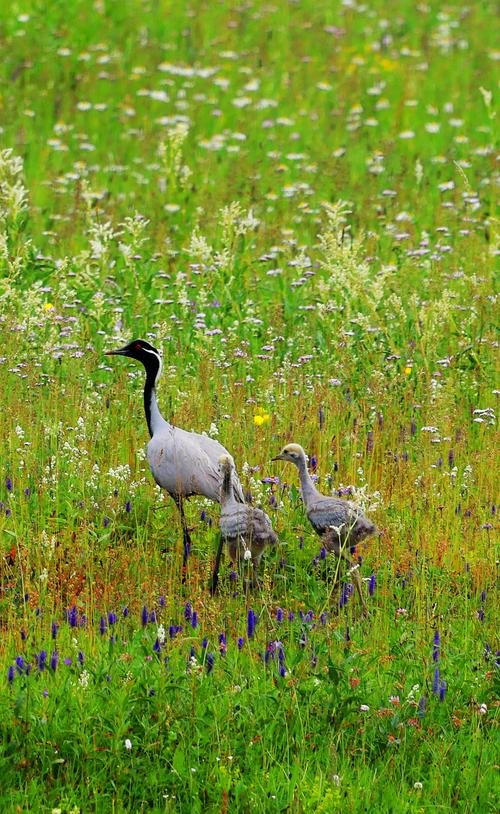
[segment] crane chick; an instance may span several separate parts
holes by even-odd
[[[240,564],[242,560],[251,560],[252,572],[251,587],[258,585],[257,574],[261,558],[265,548],[278,543],[278,538],[273,529],[271,521],[267,515],[261,509],[237,502],[234,492],[233,480],[234,474],[234,463],[230,455],[222,455],[219,459],[219,465],[222,475],[222,480],[220,501],[221,505],[220,527],[221,535],[221,548],[223,543],[227,544],[230,558],[234,562]],[[213,590],[216,585],[219,561],[217,562],[212,581]]]
[[[376,532],[376,527],[363,513],[360,508],[350,501],[340,498],[325,496],[317,490],[308,472],[306,454],[300,445],[292,443],[285,446],[273,461],[281,460],[291,462],[298,468],[302,494],[308,518],[315,531],[321,536],[325,549],[348,563],[365,615],[367,610],[362,591],[361,580],[358,570],[358,565],[353,563],[346,552],[346,548],[353,546]]]

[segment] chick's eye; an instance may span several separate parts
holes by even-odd
[[[142,349],[142,347],[140,343],[136,343],[135,348],[139,350],[140,349]]]

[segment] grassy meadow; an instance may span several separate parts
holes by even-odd
[[[0,810],[59,814],[173,812],[332,814],[498,811],[499,665],[497,571],[498,336],[495,273],[498,262],[496,103],[500,54],[493,3],[330,0],[222,2],[0,0],[0,629]],[[260,589],[247,594],[226,556],[216,597],[206,590],[218,542],[218,505],[195,497],[186,506],[193,544],[183,585],[181,528],[175,504],[155,484],[144,457],[148,436],[142,402],[144,371],[136,362],[103,354],[140,336],[164,353],[158,397],[164,416],[187,430],[204,431],[231,450],[244,486],[271,517],[281,545],[265,553]],[[359,502],[381,532],[356,549],[370,615],[364,620],[348,577],[325,552],[304,515],[295,468],[270,459],[292,440],[306,448],[321,491]]]

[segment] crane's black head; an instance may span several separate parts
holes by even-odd
[[[118,349],[106,352],[106,355],[118,355],[130,357],[142,362],[148,373],[152,374],[157,378],[161,369],[161,357],[159,351],[146,341],[142,339],[135,339],[123,347]]]

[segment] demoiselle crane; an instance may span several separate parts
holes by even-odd
[[[376,532],[376,527],[355,504],[348,500],[323,495],[316,488],[308,472],[306,453],[300,445],[292,443],[285,446],[273,460],[291,462],[298,468],[302,495],[308,519],[316,532],[322,538],[325,548],[349,564],[351,573],[365,614],[367,609],[362,590],[361,579],[358,572],[358,565],[352,562],[345,549],[358,543]]]
[[[257,575],[261,558],[265,548],[278,543],[278,537],[273,529],[271,521],[264,511],[259,508],[238,502],[235,498],[234,485],[235,470],[233,459],[229,455],[225,454],[219,458],[219,464],[222,475],[220,528],[221,539],[211,586],[212,593],[216,591],[222,544],[227,543],[230,559],[239,565],[244,561],[251,560],[252,572],[250,587],[254,587],[258,584]]]
[[[201,434],[187,431],[175,426],[164,419],[158,406],[155,388],[161,373],[162,365],[160,352],[144,339],[136,339],[123,347],[110,351],[106,355],[126,356],[135,359],[143,364],[146,372],[144,391],[144,406],[147,424],[151,439],[147,446],[147,460],[156,483],[173,498],[178,508],[182,522],[184,550],[183,563],[185,567],[191,544],[190,535],[185,516],[183,501],[193,495],[201,495],[219,503],[222,476],[219,467],[219,460],[222,454],[233,460],[228,452],[219,442]],[[235,471],[231,482],[235,503],[244,503],[244,493],[239,479]]]

